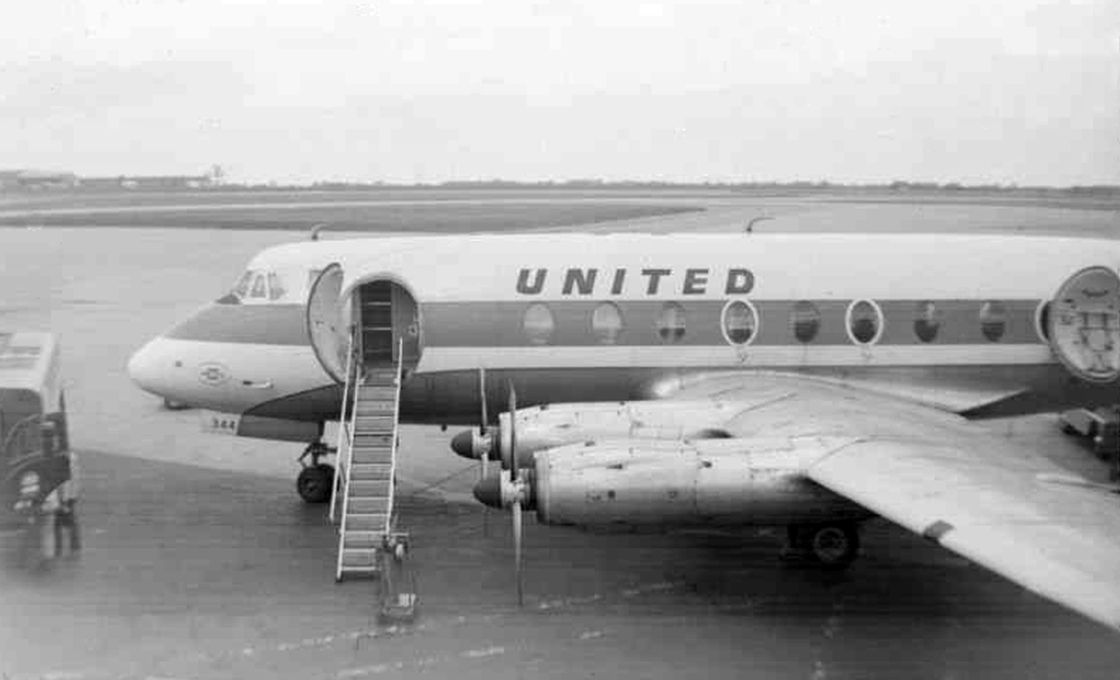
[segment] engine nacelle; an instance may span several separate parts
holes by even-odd
[[[516,410],[517,449],[520,467],[531,467],[534,452],[580,442],[625,439],[667,440],[725,438],[730,436],[720,428],[744,406],[740,403],[734,405],[710,400],[691,401],[646,401],[554,404]],[[501,458],[504,467],[509,467],[510,433],[510,417],[507,411],[499,415],[498,429],[482,436],[475,430],[463,431],[452,440],[452,449],[461,456],[478,459],[485,455],[493,459]]]
[[[840,438],[814,437],[808,438],[706,440],[691,442],[627,441],[561,447],[537,452],[531,477],[531,503],[543,523],[583,525],[745,525],[779,525],[866,518],[871,512],[809,480],[803,472],[807,464],[852,440]]]

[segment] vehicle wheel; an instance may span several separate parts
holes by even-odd
[[[859,534],[855,524],[834,524],[813,527],[808,530],[808,548],[813,560],[826,569],[835,570],[841,570],[846,568],[851,564],[858,554],[859,548]]]
[[[334,468],[327,464],[319,464],[314,466],[303,467],[297,479],[297,490],[301,499],[305,502],[311,504],[319,504],[327,502],[330,498],[334,479]]]
[[[57,553],[55,515],[49,512],[38,515],[25,526],[21,550],[22,563],[27,570],[36,573],[41,573],[49,570]]]

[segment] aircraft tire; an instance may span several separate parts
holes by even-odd
[[[809,555],[813,561],[823,568],[836,571],[845,570],[858,556],[860,546],[859,533],[854,523],[820,525],[805,528],[805,541]]]
[[[329,501],[331,494],[334,477],[334,468],[330,465],[322,463],[314,466],[303,467],[297,479],[297,491],[301,499],[308,504],[321,504]]]

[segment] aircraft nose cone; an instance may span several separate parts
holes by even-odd
[[[462,457],[472,459],[477,457],[474,452],[474,446],[473,446],[475,434],[473,430],[464,430],[453,437],[450,446],[453,452]]]
[[[142,389],[152,392],[156,379],[155,358],[157,352],[154,347],[158,339],[147,343],[132,355],[127,364],[127,372],[131,380]]]
[[[473,494],[478,501],[489,507],[498,508],[502,508],[501,485],[501,474],[493,474],[479,481],[473,488]]]

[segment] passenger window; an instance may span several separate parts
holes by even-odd
[[[1006,308],[1003,304],[997,301],[987,301],[982,305],[979,315],[982,333],[986,339],[992,342],[997,342],[1001,340],[1006,330],[1007,318]]]
[[[675,302],[667,302],[662,306],[657,322],[657,328],[658,334],[663,342],[670,343],[677,343],[684,337],[686,330],[686,321],[685,312],[681,305]]]
[[[543,345],[549,342],[555,326],[553,316],[549,308],[544,303],[534,303],[527,308],[523,317],[523,331],[531,344],[538,345]]]
[[[758,324],[758,318],[754,307],[744,300],[735,300],[728,303],[724,308],[721,323],[725,338],[729,343],[737,345],[746,345],[755,335]]]
[[[796,339],[803,343],[809,343],[815,338],[819,331],[820,325],[820,312],[814,303],[802,300],[795,303],[791,312],[790,322]]]
[[[615,304],[608,302],[604,302],[595,308],[592,314],[591,322],[592,332],[602,344],[615,344],[623,329],[623,321],[621,312]]]
[[[860,300],[853,303],[848,309],[848,332],[855,343],[863,345],[871,344],[877,339],[882,327],[882,319],[881,312],[877,306],[868,300]]]
[[[254,277],[249,297],[256,299],[262,299],[267,296],[266,285],[266,280],[264,274],[256,273]]]
[[[914,332],[921,341],[927,343],[934,341],[939,331],[941,320],[941,315],[935,304],[931,301],[924,301],[918,303],[915,311]]]
[[[274,272],[269,272],[268,275],[269,299],[274,301],[283,297],[286,291],[278,275]]]

